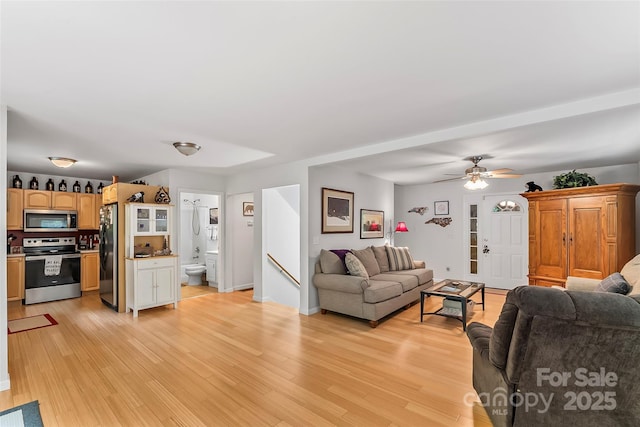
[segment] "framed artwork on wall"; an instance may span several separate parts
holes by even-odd
[[[449,215],[449,201],[438,201],[434,202],[434,214],[437,215]]]
[[[252,202],[243,202],[243,216],[254,216],[254,203]]]
[[[218,224],[219,222],[219,213],[218,208],[210,208],[209,210],[210,216],[209,220],[210,219],[209,223],[212,224]]]
[[[350,192],[326,188],[322,188],[322,222],[321,233],[325,234],[330,233],[353,233],[354,192]]]
[[[360,239],[383,238],[384,236],[384,211],[361,209],[360,214]]]

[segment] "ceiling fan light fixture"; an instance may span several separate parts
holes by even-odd
[[[198,152],[201,148],[201,146],[191,142],[174,142],[173,145],[180,153],[186,156],[189,156],[194,154]]]
[[[56,166],[62,168],[67,168],[71,166],[77,162],[77,160],[69,158],[61,157],[48,157],[49,160]]]
[[[469,190],[477,190],[486,188],[489,184],[479,176],[473,176],[471,179],[464,184],[464,187]]]

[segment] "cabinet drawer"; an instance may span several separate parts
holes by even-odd
[[[151,258],[147,259],[137,259],[136,261],[138,264],[138,269],[146,269],[153,268],[170,267],[175,266],[175,262],[176,262],[174,258]]]

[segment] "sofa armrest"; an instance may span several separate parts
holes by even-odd
[[[426,264],[425,261],[418,261],[414,260],[413,263],[413,268],[415,269],[422,268],[426,268]]]
[[[598,279],[582,278],[583,277],[568,276],[565,285],[565,289],[573,291],[593,291],[597,285],[602,281]]]
[[[490,339],[493,329],[486,325],[476,322],[471,322],[467,327],[467,335],[471,343],[472,347],[480,353],[482,357],[488,360],[489,356],[489,345]]]
[[[313,283],[317,288],[355,294],[362,294],[365,289],[369,287],[369,281],[363,277],[347,275],[323,273],[313,275]]]

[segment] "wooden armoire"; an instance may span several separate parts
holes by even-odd
[[[625,263],[635,256],[635,198],[640,189],[640,185],[630,184],[609,184],[576,188],[522,193],[529,201],[529,284],[541,286],[564,285],[567,276],[572,276],[601,279],[621,269]]]

